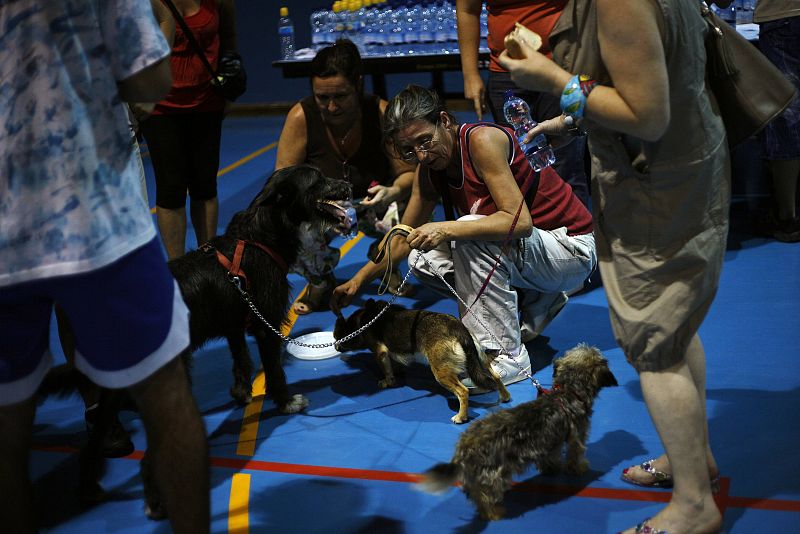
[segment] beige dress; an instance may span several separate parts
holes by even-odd
[[[592,195],[599,264],[608,299],[613,331],[628,360],[639,371],[660,371],[682,360],[687,346],[703,320],[716,293],[726,245],[730,188],[730,162],[724,127],[716,109],[716,103],[705,87],[705,52],[703,41],[706,29],[696,0],[658,0],[665,22],[664,46],[669,82],[671,121],[661,140],[650,142],[599,127],[585,120],[592,163]],[[555,60],[572,73],[585,73],[605,85],[612,85],[599,53],[596,10],[591,0],[569,0],[550,37]]]

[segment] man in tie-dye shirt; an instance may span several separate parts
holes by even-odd
[[[140,407],[158,482],[175,532],[207,532],[209,522],[207,448],[204,429],[178,355],[188,344],[188,311],[169,272],[149,211],[141,195],[137,157],[131,146],[124,102],[157,102],[170,88],[169,48],[154,18],[149,0],[0,0],[0,437],[0,519],[8,532],[33,532],[36,527],[27,470],[27,448],[35,410],[34,393],[52,363],[48,338],[52,306],[59,304],[76,332],[76,366],[97,384],[112,388],[128,388]]]

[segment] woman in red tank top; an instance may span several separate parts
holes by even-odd
[[[152,0],[154,12],[162,27],[169,29],[168,35],[173,35],[171,58],[173,85],[167,97],[156,105],[152,115],[141,123],[141,130],[147,143],[156,178],[156,214],[159,229],[169,260],[185,254],[186,229],[187,225],[186,202],[187,191],[190,198],[190,214],[198,246],[216,235],[218,218],[218,205],[216,179],[219,166],[219,153],[222,123],[226,102],[211,86],[211,75],[162,0]],[[214,69],[223,50],[236,52],[235,9],[233,0],[172,0]]]
[[[590,213],[553,169],[547,167],[537,177],[510,130],[488,123],[458,125],[434,91],[411,85],[389,101],[384,119],[384,137],[404,160],[418,163],[409,202],[401,222],[414,228],[406,238],[392,240],[391,260],[394,264],[408,256],[408,262],[419,281],[445,296],[453,296],[437,274],[442,276],[474,313],[460,306],[463,321],[483,350],[498,353],[492,365],[507,385],[525,378],[531,366],[524,343],[539,334],[566,304],[566,292],[581,287],[596,265],[596,253]],[[367,263],[352,279],[336,288],[331,301],[335,311],[348,304],[364,285],[383,272],[387,260],[379,264]],[[458,220],[430,221],[440,198],[457,209]]]

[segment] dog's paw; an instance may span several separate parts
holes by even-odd
[[[287,414],[296,413],[306,408],[309,404],[308,399],[304,396],[300,394],[295,394],[288,403],[280,407],[280,411]]]
[[[561,471],[561,465],[555,462],[551,462],[543,462],[541,465],[537,466],[538,471],[543,475],[548,476],[553,476],[559,474]]]
[[[500,505],[496,505],[492,506],[489,506],[482,509],[478,512],[483,519],[491,521],[500,520],[505,516],[506,510],[504,506]]]
[[[589,462],[586,458],[582,458],[582,459],[575,463],[569,463],[565,469],[567,473],[574,475],[582,475],[586,473],[589,469]]]
[[[154,520],[164,520],[167,516],[166,510],[164,508],[160,503],[149,503],[145,502],[145,514],[149,519]]]
[[[451,421],[456,424],[462,424],[468,421],[468,416],[462,416],[458,413],[451,417]]]
[[[248,404],[252,401],[252,397],[251,390],[249,386],[245,389],[239,386],[235,386],[230,389],[230,395],[239,405],[243,406]]]
[[[386,378],[379,381],[378,384],[381,389],[385,389],[387,388],[394,387],[396,384],[394,378]]]

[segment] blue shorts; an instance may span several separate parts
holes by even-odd
[[[54,304],[60,304],[74,332],[76,343],[76,366],[94,382],[104,387],[119,388],[130,386],[148,377],[178,355],[189,343],[188,312],[176,283],[167,267],[164,255],[158,240],[154,240],[107,266],[87,273],[51,278],[0,288],[0,405],[10,405],[27,399],[33,395],[52,364],[49,343],[50,322]]]
[[[765,155],[768,160],[785,160],[800,159],[800,16],[760,23],[759,46],[764,55],[782,71],[798,90],[798,94],[783,113],[767,125],[761,136]]]

